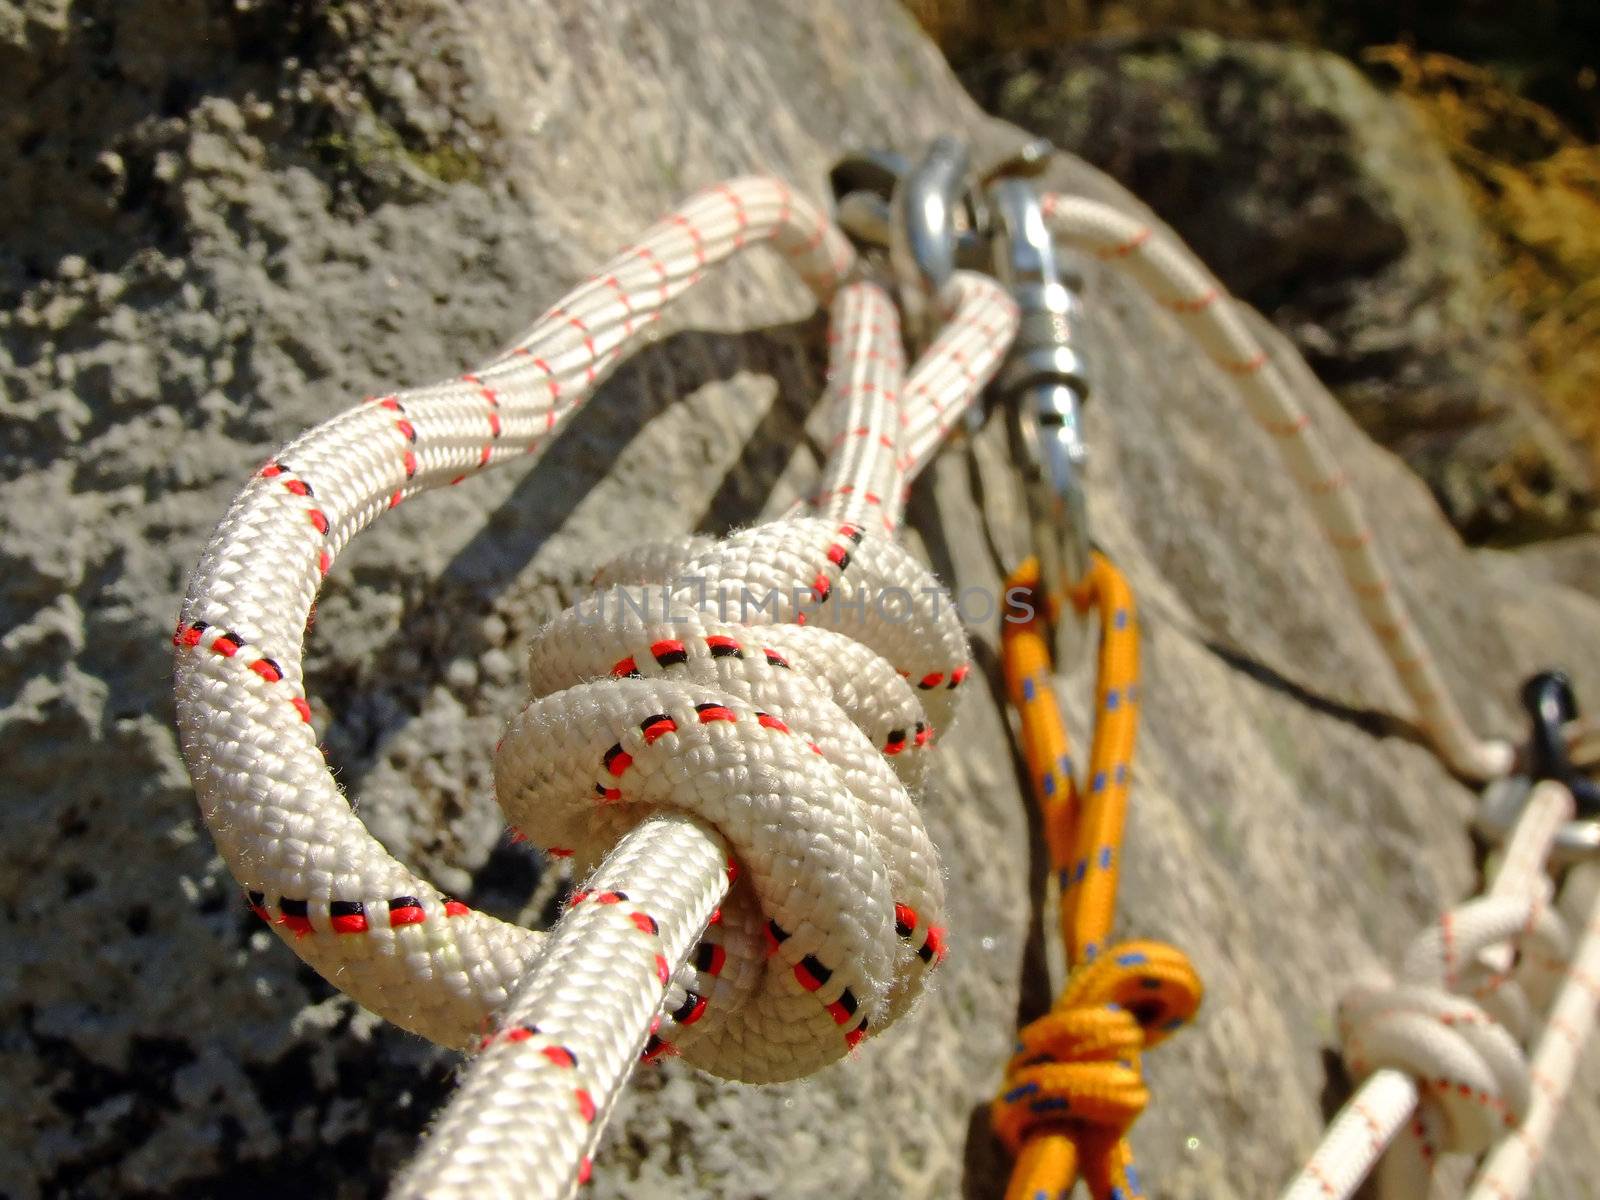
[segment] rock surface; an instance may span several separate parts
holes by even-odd
[[[672,7],[418,0],[387,6],[241,4],[31,0],[0,5],[7,219],[0,344],[6,422],[0,541],[0,747],[9,798],[1,817],[0,1192],[13,1196],[378,1195],[451,1083],[456,1060],[368,1018],[309,973],[249,915],[199,824],[172,730],[169,636],[187,571],[233,492],[279,442],[375,388],[453,373],[502,342],[635,230],[697,186],[759,168],[817,194],[840,150],[959,129],[996,148],[1016,135],[985,120],[894,5],[698,0]],[[1327,1067],[1333,1000],[1349,972],[1393,962],[1414,929],[1475,886],[1468,793],[1405,735],[1397,689],[1271,448],[1169,319],[1096,264],[1087,264],[1097,538],[1131,575],[1146,617],[1146,710],[1122,896],[1122,931],[1171,939],[1191,952],[1210,989],[1201,1022],[1148,1061],[1156,1099],[1134,1141],[1158,1196],[1264,1195],[1299,1162],[1340,1084]],[[804,426],[820,385],[825,327],[775,261],[757,256],[708,282],[527,475],[497,473],[389,516],[342,557],[324,592],[309,656],[315,720],[343,782],[389,848],[482,908],[547,920],[562,880],[506,840],[489,792],[491,746],[520,699],[518,644],[621,543],[691,530],[719,532],[783,505],[816,477],[818,448]],[[977,629],[988,685],[972,688],[926,810],[950,871],[952,959],[932,997],[888,1035],[816,1080],[762,1090],[719,1083],[673,1065],[641,1073],[600,1153],[596,1196],[999,1196],[1005,1168],[983,1117],[1018,1018],[1048,1003],[1028,889],[1030,835],[996,682],[992,629]],[[1370,501],[1450,678],[1482,727],[1511,730],[1516,679],[1550,660],[1600,680],[1600,602],[1471,557],[1411,473],[1359,433],[1290,355],[1312,409]],[[965,455],[948,452],[914,496],[914,539],[953,585],[994,585],[998,574]],[[1600,1063],[1591,1051],[1543,1178],[1547,1196],[1584,1196],[1600,1125]],[[1051,182],[1138,207],[1097,171],[1064,160]]]
[[[1384,94],[1343,57],[1296,46],[1229,40],[1200,32],[1093,39],[971,68],[965,76],[982,104],[1099,165],[1150,204],[1197,248],[1231,289],[1268,313],[1369,433],[1401,454],[1426,478],[1457,526],[1472,540],[1519,541],[1581,527],[1594,506],[1594,481],[1586,464],[1543,411],[1518,345],[1517,317],[1488,282],[1494,266],[1482,226],[1444,149],[1406,102]]]

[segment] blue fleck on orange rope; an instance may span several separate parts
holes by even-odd
[[[1163,942],[1137,940],[1110,945],[1137,723],[1138,634],[1133,595],[1124,577],[1110,561],[1096,552],[1086,583],[1070,600],[1080,611],[1097,610],[1100,624],[1095,717],[1086,787],[1080,785],[1072,763],[1070,742],[1052,683],[1049,600],[1041,594],[1038,561],[1029,558],[1007,579],[1007,594],[1026,597],[1003,624],[1002,661],[1008,693],[1019,714],[1023,752],[1060,893],[1060,927],[1068,951],[1069,977],[1052,1010],[1023,1028],[991,1115],[994,1127],[1015,1158],[1005,1200],[1053,1200],[1066,1196],[1081,1175],[1095,1200],[1137,1200],[1144,1196],[1126,1135],[1148,1101],[1139,1056],[1193,1018],[1202,1000],[1202,982],[1184,954]]]

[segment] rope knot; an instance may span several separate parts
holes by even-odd
[[[782,520],[711,542],[694,539],[629,554],[602,571],[598,590],[538,631],[529,653],[533,701],[509,728],[495,759],[497,798],[514,828],[538,845],[592,865],[631,827],[662,807],[692,814],[723,837],[736,880],[691,961],[672,979],[647,1057],[679,1052],[703,1070],[754,1082],[794,1078],[831,1062],[905,1011],[943,952],[943,884],[937,856],[910,792],[925,774],[925,750],[945,723],[967,669],[967,644],[953,605],[927,570],[890,539],[866,536],[857,524],[808,517]]]
[[[1414,1077],[1421,1102],[1409,1136],[1385,1160],[1384,1174],[1403,1187],[1423,1185],[1439,1152],[1479,1154],[1525,1118],[1530,1100],[1531,1074],[1520,1040],[1527,1036],[1561,974],[1568,942],[1564,927],[1541,897],[1490,895],[1454,908],[1412,942],[1396,981],[1379,979],[1354,986],[1339,1001],[1339,1029],[1346,1066],[1357,1080],[1385,1067]],[[1515,955],[1492,958],[1492,951],[1509,942]]]
[[[1052,1010],[1023,1028],[991,1115],[997,1133],[1015,1155],[1034,1131],[1047,1128],[1119,1138],[1129,1130],[1149,1100],[1139,1061],[1142,1051],[1157,1044],[1192,1018],[1201,1003],[1203,985],[1186,955],[1166,943],[1139,940],[1122,943],[1074,969]]]

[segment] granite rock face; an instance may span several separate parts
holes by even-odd
[[[455,373],[505,340],[641,226],[696,187],[739,172],[775,171],[816,196],[840,151],[959,130],[994,153],[1018,135],[983,118],[895,5],[696,0],[681,5],[410,1],[386,7],[32,0],[0,5],[0,165],[8,174],[0,348],[6,451],[0,476],[0,750],[7,800],[0,818],[1,1193],[38,1196],[378,1195],[449,1088],[458,1062],[354,1009],[251,918],[199,823],[172,729],[169,637],[187,572],[236,488],[284,439],[376,389]],[[1415,929],[1475,885],[1468,793],[1407,735],[1400,695],[1270,446],[1169,319],[1097,264],[1086,264],[1096,537],[1132,576],[1147,624],[1145,706],[1120,927],[1189,949],[1210,988],[1202,1021],[1149,1059],[1156,1101],[1135,1134],[1145,1173],[1163,1197],[1255,1197],[1289,1174],[1341,1086],[1326,1066],[1334,998],[1350,972],[1393,962]],[[717,533],[779,509],[815,480],[819,449],[806,424],[821,383],[825,324],[777,262],[756,254],[709,281],[612,380],[531,473],[495,473],[387,516],[340,559],[320,602],[309,658],[314,717],[343,785],[388,847],[479,907],[548,921],[563,880],[506,839],[489,791],[492,745],[521,698],[519,646],[620,544],[693,530]],[[1006,1167],[983,1116],[1018,1020],[1049,1003],[1027,865],[1032,837],[999,696],[992,628],[974,628],[984,671],[949,739],[926,811],[949,872],[952,959],[917,1013],[817,1080],[761,1089],[719,1083],[673,1065],[640,1074],[600,1152],[598,1196],[999,1196]],[[1285,360],[1381,521],[1382,536],[1475,722],[1510,731],[1516,680],[1551,660],[1600,680],[1600,602],[1473,558],[1406,467],[1363,437],[1285,347]],[[999,570],[979,503],[1011,537],[991,429],[969,452],[952,448],[914,493],[912,539],[953,586],[996,585]],[[1544,1176],[1548,1196],[1581,1197],[1600,1126],[1600,1064],[1591,1053]],[[1066,159],[1050,182],[1139,208],[1103,174]],[[1070,709],[1081,723],[1088,690],[1073,680]]]
[[[1494,263],[1480,222],[1444,149],[1406,102],[1383,93],[1347,59],[1293,45],[1231,40],[1200,32],[1092,39],[973,67],[966,76],[981,103],[1100,166],[1150,204],[1194,245],[1233,290],[1266,312],[1369,433],[1402,455],[1428,481],[1456,526],[1471,540],[1521,541],[1583,527],[1596,492],[1589,468],[1544,412],[1517,345],[1517,317],[1489,283]]]

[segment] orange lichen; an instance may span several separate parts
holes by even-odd
[[[1392,72],[1398,88],[1437,131],[1461,173],[1498,254],[1499,264],[1495,285],[1523,317],[1524,347],[1551,411],[1600,463],[1600,147],[1583,142],[1552,112],[1516,94],[1498,74],[1443,55],[1420,53],[1406,45],[1371,48],[1364,56],[1370,65]]]

